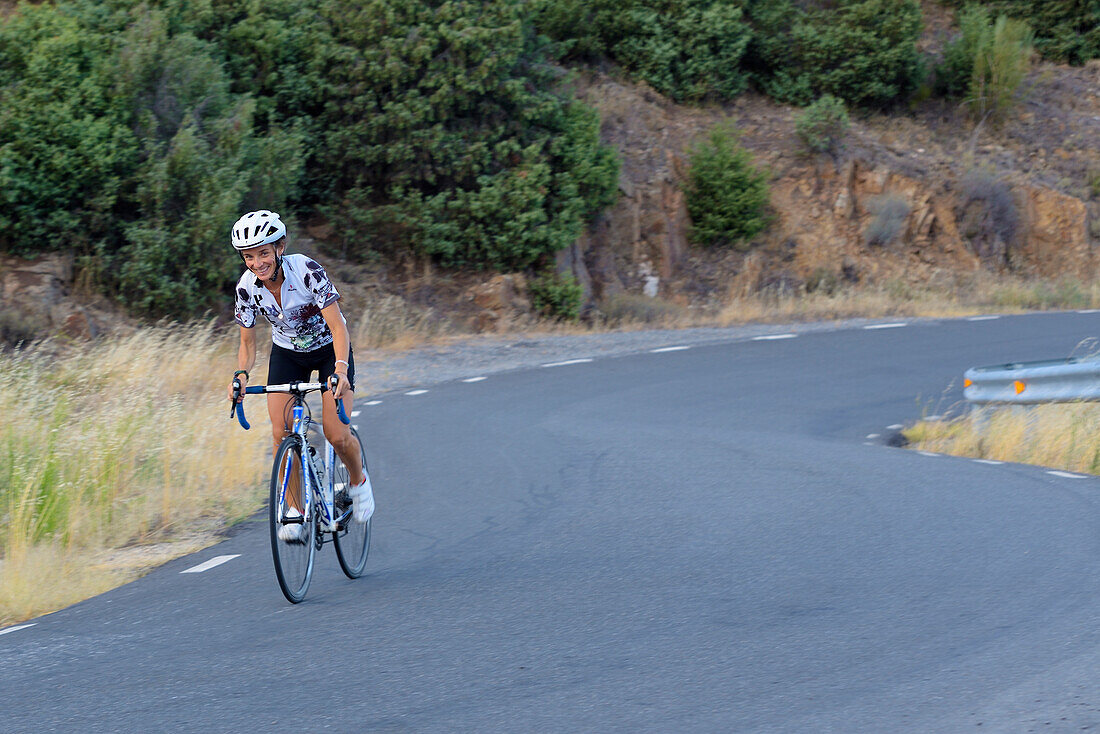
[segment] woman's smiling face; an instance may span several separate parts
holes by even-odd
[[[272,244],[266,244],[240,251],[246,267],[258,278],[262,281],[272,281],[276,276],[276,268],[277,256],[281,256],[284,248],[282,242]]]

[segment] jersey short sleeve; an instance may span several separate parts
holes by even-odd
[[[247,274],[238,283],[235,290],[234,318],[239,325],[245,328],[251,328],[255,326],[257,312],[257,308],[250,296],[244,281]]]
[[[309,289],[318,308],[322,309],[340,300],[340,295],[330,280],[324,268],[317,262],[309,258],[304,258],[306,269],[303,279],[304,285]]]

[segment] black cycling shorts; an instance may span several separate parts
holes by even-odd
[[[315,369],[319,374],[319,382],[327,383],[328,378],[335,372],[335,355],[333,343],[308,352],[298,352],[286,349],[276,344],[272,344],[268,370],[267,384],[286,384],[296,382],[309,382],[311,374]],[[354,360],[350,344],[349,347],[347,378],[353,390],[355,386],[354,374]]]

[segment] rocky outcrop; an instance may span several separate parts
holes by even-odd
[[[466,298],[478,309],[471,325],[479,332],[494,331],[505,327],[516,317],[530,312],[531,306],[527,293],[526,278],[520,273],[494,275],[486,282],[471,286],[467,292]]]
[[[4,330],[6,339],[14,341],[24,338],[43,336],[49,333],[60,333],[74,338],[81,337],[88,338],[97,336],[101,329],[87,308],[70,295],[73,278],[73,261],[70,255],[50,254],[31,260],[8,256],[0,260],[0,308],[4,309],[0,325]]]
[[[602,112],[602,139],[618,148],[622,159],[619,200],[558,262],[559,271],[572,272],[596,302],[622,290],[689,302],[708,289],[699,285],[699,262],[710,259],[713,270],[723,268],[727,279],[736,274],[742,257],[703,252],[689,243],[690,223],[682,191],[692,144],[717,122],[732,121],[744,132],[743,142],[772,173],[771,200],[777,218],[768,232],[753,243],[755,268],[763,263],[760,281],[797,284],[826,271],[864,280],[896,277],[916,282],[942,270],[967,271],[984,268],[1042,277],[1092,277],[1096,267],[1089,236],[1089,212],[1084,201],[1029,181],[1020,174],[994,176],[1009,185],[998,204],[1011,209],[1012,226],[1003,232],[974,232],[975,209],[992,199],[980,199],[968,209],[960,201],[960,182],[967,172],[961,161],[926,154],[925,150],[865,140],[851,148],[841,162],[803,157],[793,133],[794,111],[748,95],[726,108],[683,108],[674,105],[643,85],[630,85],[594,74],[581,89],[586,99]],[[897,223],[882,222],[882,201],[892,199]],[[889,229],[887,241],[868,235]]]

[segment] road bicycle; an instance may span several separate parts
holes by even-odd
[[[304,599],[311,581],[316,552],[327,542],[332,542],[342,571],[352,580],[362,575],[370,549],[371,521],[357,522],[352,518],[352,501],[348,493],[350,482],[349,472],[328,441],[324,440],[323,456],[320,461],[309,434],[324,436],[319,423],[313,420],[305,396],[325,389],[325,383],[297,382],[291,384],[247,386],[243,394],[287,393],[293,396],[291,433],[285,437],[276,451],[272,467],[269,494],[269,524],[271,548],[277,580],[284,595],[292,604]],[[278,536],[281,526],[299,523],[305,525],[298,542],[282,541]],[[239,402],[241,382],[235,377],[233,405],[239,423],[247,431],[250,427],[244,415],[243,402]],[[358,445],[363,468],[368,469],[362,442],[355,427],[350,427]],[[337,403],[338,416],[342,423],[351,424],[340,399]],[[299,507],[292,505],[296,488]]]

